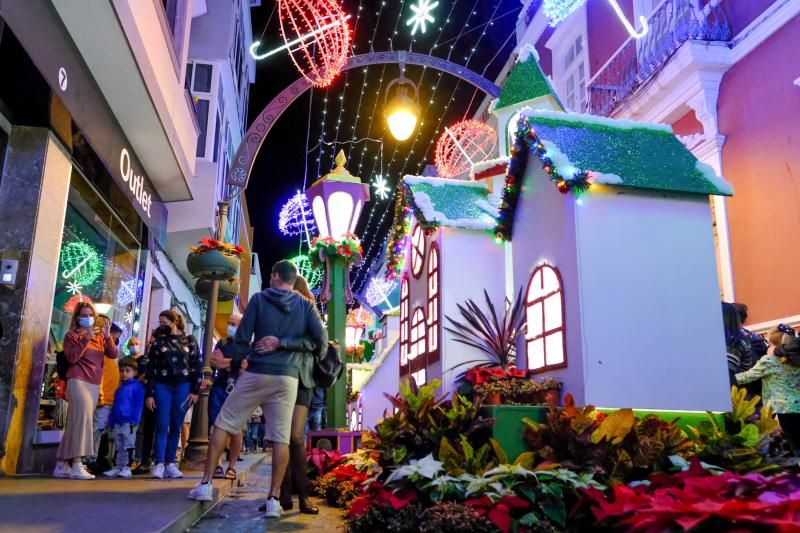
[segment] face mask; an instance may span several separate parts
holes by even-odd
[[[117,337],[114,341],[117,346],[120,344],[120,339],[118,338]]]
[[[163,325],[156,328],[155,333],[158,336],[167,336],[171,334],[172,332],[172,326]]]
[[[136,345],[130,345],[129,348],[129,353],[132,354],[136,354],[138,351],[138,346]]]
[[[95,320],[94,317],[79,317],[78,319],[78,323],[80,327],[85,328],[91,328],[94,324]]]
[[[235,337],[236,331],[237,331],[237,327],[232,325],[228,325],[228,329],[227,332],[229,337]]]

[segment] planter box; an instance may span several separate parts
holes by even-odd
[[[689,435],[691,434],[688,426],[690,425],[696,428],[700,422],[708,419],[708,413],[704,411],[677,411],[659,410],[633,409],[635,415],[640,418],[652,414],[657,416],[666,422],[671,422],[677,418],[677,425]],[[720,426],[724,427],[724,420],[723,413],[719,412],[712,412],[713,415]],[[608,413],[614,412],[619,409],[613,408],[597,408],[597,411]]]
[[[327,439],[331,442],[332,448],[342,454],[345,454],[354,452],[362,447],[362,442],[363,432],[356,431],[329,429],[330,430],[308,431],[307,438],[309,448],[316,448],[319,440],[323,439]]]
[[[186,262],[188,271],[195,277],[204,279],[215,280],[226,280],[231,279],[238,274],[241,259],[237,256],[229,256],[217,250],[213,250],[202,254],[193,252],[188,255]]]
[[[492,405],[481,407],[479,413],[485,418],[494,418],[496,421],[492,428],[492,436],[501,446],[509,458],[512,463],[520,454],[527,450],[523,437],[523,418],[529,418],[538,422],[545,422],[548,411],[547,406],[526,405]]]
[[[223,302],[233,300],[239,292],[239,283],[228,280],[222,280],[219,282],[218,301]],[[208,300],[210,296],[213,280],[209,279],[198,279],[195,285],[195,291],[200,299]]]

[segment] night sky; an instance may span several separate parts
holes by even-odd
[[[473,115],[485,94],[453,76],[435,70],[412,66],[406,67],[406,76],[419,85],[422,112],[415,135],[403,143],[396,142],[388,132],[383,115],[385,86],[400,73],[398,65],[380,65],[343,72],[327,89],[316,89],[301,96],[280,118],[270,132],[256,160],[247,191],[247,198],[251,221],[255,229],[254,249],[259,255],[264,278],[275,261],[297,255],[300,245],[299,237],[284,237],[278,230],[278,216],[282,205],[297,191],[302,189],[305,175],[307,186],[333,167],[335,154],[342,148],[348,156],[347,169],[366,183],[381,173],[381,143],[369,141],[353,144],[346,141],[368,137],[383,140],[383,173],[393,191],[402,175],[422,173],[425,166],[433,163],[435,143],[443,128]],[[345,0],[342,7],[352,15],[350,22],[354,32],[353,54],[390,50],[409,50],[445,58],[469,68],[494,81],[516,43],[514,30],[521,7],[519,0],[440,0],[433,13],[435,21],[424,34],[418,33],[412,38],[406,22],[419,0]],[[377,199],[372,188],[372,201],[365,206],[357,228],[367,259],[364,267],[352,276],[355,292],[366,286],[368,267],[377,267],[392,220],[393,197],[383,201]],[[270,100],[299,76],[287,53],[283,52],[257,63],[256,82],[251,88],[248,124],[257,117]],[[252,9],[253,37],[276,47],[282,45],[275,2],[266,0],[261,7]],[[304,156],[309,122],[308,154]],[[320,144],[321,139],[336,145]]]

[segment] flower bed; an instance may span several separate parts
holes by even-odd
[[[317,457],[322,473],[316,480],[316,491],[333,504],[347,509],[347,528],[349,532],[474,531],[589,531],[600,530],[673,531],[796,531],[800,515],[800,477],[784,450],[780,432],[769,408],[756,415],[756,400],[746,400],[743,391],[733,388],[733,407],[720,424],[713,415],[686,432],[676,424],[651,415],[636,417],[630,408],[602,414],[590,406],[577,407],[568,394],[563,409],[551,406],[545,421],[526,420],[524,430],[529,449],[511,462],[498,442],[485,436],[493,421],[478,416],[480,397],[476,403],[456,394],[451,400],[434,396],[438,381],[425,386],[404,385],[398,397],[390,398],[397,412],[379,423],[358,453],[334,458]]]

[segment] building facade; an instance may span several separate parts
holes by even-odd
[[[800,229],[796,213],[800,197],[793,180],[800,161],[800,152],[792,143],[800,131],[796,119],[800,111],[800,58],[794,51],[800,35],[800,2],[789,0],[619,0],[619,4],[628,21],[648,20],[648,31],[640,40],[630,36],[609,2],[594,0],[575,2],[576,10],[555,25],[544,13],[541,0],[524,1],[517,28],[518,46],[533,45],[563,104],[570,111],[669,124],[685,145],[699,158],[732,183],[736,194],[731,198],[713,197],[712,206],[721,299],[746,303],[749,307],[749,327],[761,332],[780,322],[800,326],[800,281],[793,273],[799,258],[792,247],[784,247],[788,237]]]
[[[174,309],[186,317],[188,333],[203,336],[204,306],[184,265],[189,245],[215,230],[216,201],[226,195],[222,185],[227,165],[244,128],[248,93],[254,70],[244,59],[243,46],[229,43],[225,53],[203,57],[202,40],[235,38],[217,8],[224,2],[189,0],[114,0],[106,3],[38,0],[13,0],[0,3],[0,65],[5,73],[0,88],[0,255],[15,271],[0,287],[0,471],[8,474],[46,471],[51,467],[63,427],[51,386],[55,367],[55,354],[69,325],[70,311],[78,301],[87,299],[123,329],[123,342],[133,335],[144,341],[162,309]],[[242,201],[232,202],[226,240],[249,247],[253,235]],[[228,18],[236,21],[243,40],[250,32],[249,3],[227,2]],[[199,91],[190,91],[198,77],[194,63],[202,60],[214,68],[201,71],[199,87],[215,98],[202,105]],[[244,263],[241,274],[245,299],[252,283],[249,261]],[[213,89],[229,83],[233,97]]]

